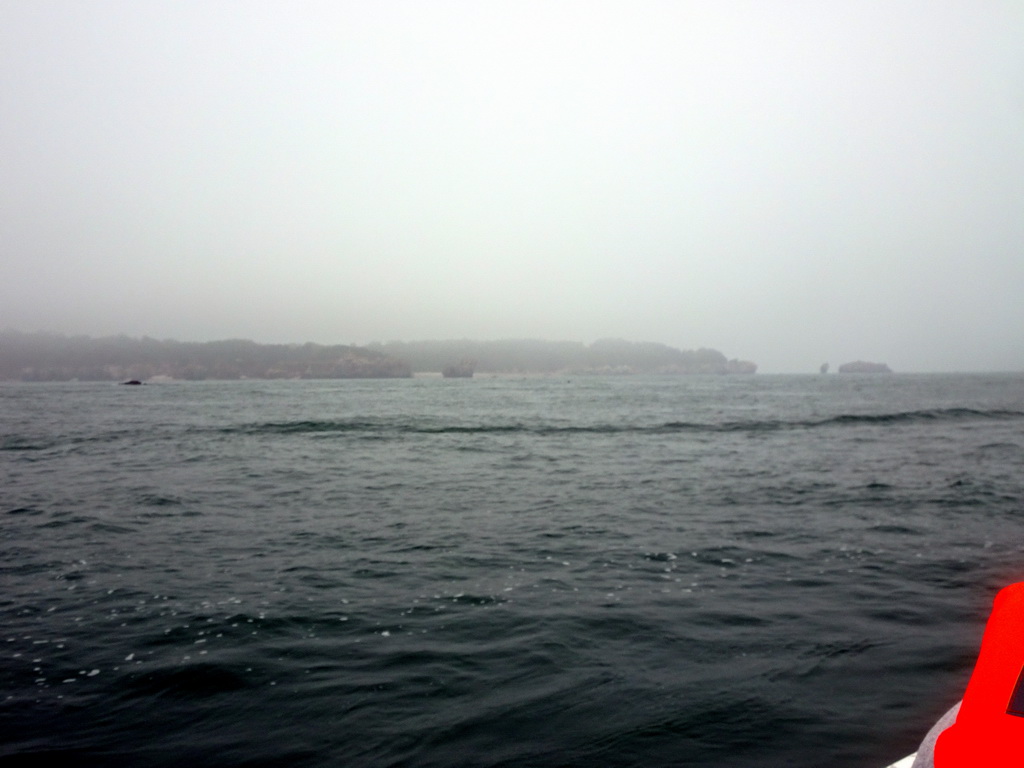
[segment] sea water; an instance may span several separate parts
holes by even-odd
[[[963,692],[994,592],[1024,574],[1024,376],[768,376],[745,377],[568,377],[453,380],[164,382],[135,388],[98,383],[0,384],[0,756],[6,764],[49,757],[80,765],[358,766],[882,766],[913,750],[927,729]]]

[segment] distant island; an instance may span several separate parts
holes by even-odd
[[[892,370],[884,363],[878,363],[862,361],[857,361],[841,364],[838,368],[838,373],[892,373]]]
[[[604,339],[588,345],[579,342],[528,340],[475,341],[465,340],[374,343],[366,346],[303,344],[261,344],[248,340],[189,342],[120,336],[100,338],[0,331],[0,380],[33,381],[144,381],[164,378],[186,380],[408,378],[417,373],[443,374],[446,378],[470,378],[476,373],[499,375],[530,374],[615,375],[650,374],[754,374],[758,366],[752,362],[728,358],[713,348],[684,351],[659,343]]]

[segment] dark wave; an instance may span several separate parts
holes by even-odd
[[[1011,410],[985,410],[966,408],[948,408],[874,414],[841,414],[821,420],[777,420],[725,422],[720,424],[697,424],[681,422],[672,422],[665,425],[666,429],[718,432],[755,432],[842,426],[883,425],[897,425],[917,423],[937,423],[986,419],[1006,421],[1024,418],[1024,412]]]
[[[620,424],[561,425],[546,423],[509,423],[457,424],[399,419],[364,419],[308,420],[281,422],[267,422],[221,428],[217,431],[224,434],[270,435],[333,434],[363,434],[384,435],[390,433],[421,434],[528,434],[545,435],[554,434],[693,433],[766,432],[834,427],[941,423],[974,420],[993,420],[1004,421],[1024,419],[1024,411],[996,409],[949,408],[874,414],[842,414],[819,420],[751,420],[716,422],[672,421],[648,425]]]
[[[5,439],[0,444],[0,451],[41,451],[46,450],[57,444],[52,441],[34,440],[16,436]]]
[[[152,428],[145,432],[135,429],[121,429],[123,430],[104,431],[93,434],[77,435],[61,435],[57,434],[39,435],[11,435],[0,439],[0,452],[10,451],[33,452],[47,451],[73,447],[77,449],[89,449],[98,445],[136,439],[144,435],[151,441],[157,433]]]
[[[981,419],[1004,420],[1014,420],[1024,418],[1024,411],[1004,409],[947,408],[909,411],[886,414],[854,415],[840,415],[820,423],[862,423],[875,424],[927,422],[973,420]]]
[[[243,673],[227,665],[211,663],[200,663],[187,666],[177,665],[160,667],[129,679],[129,686],[139,696],[171,696],[189,698],[208,696],[245,689],[252,685]]]

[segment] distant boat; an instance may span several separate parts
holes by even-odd
[[[859,360],[853,362],[845,363],[839,366],[838,370],[839,374],[850,373],[860,374],[869,373],[875,374],[880,373],[892,373],[891,369],[884,363],[868,362]]]
[[[830,363],[826,362],[820,366],[819,371],[822,374],[827,374],[829,370],[829,364]]]
[[[133,379],[121,382],[122,385],[141,385],[144,383],[139,380]]]
[[[457,363],[447,364],[442,370],[442,374],[444,378],[472,378],[475,370],[476,363],[474,360],[464,359]]]

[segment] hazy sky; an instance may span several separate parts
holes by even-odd
[[[238,337],[264,341],[365,342],[390,339],[531,337],[588,341],[609,336],[718,350],[758,362],[762,371],[813,371],[822,361],[878,360],[900,370],[1024,370],[1024,4],[1017,0],[682,0],[671,2],[445,0],[301,1],[0,0],[0,328],[201,340]]]

